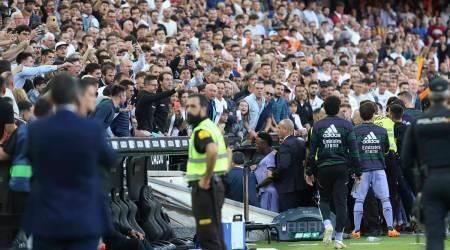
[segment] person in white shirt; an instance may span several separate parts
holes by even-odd
[[[394,96],[395,95],[389,92],[391,91],[387,91],[387,82],[383,80],[381,80],[378,84],[378,88],[376,89],[374,93],[374,97],[379,104],[382,105],[384,111],[385,109],[386,111],[387,102],[390,97]]]
[[[340,92],[343,96],[343,97],[348,99],[348,102],[351,107],[352,111],[352,112],[359,108],[359,104],[352,95],[350,95],[351,90],[350,89],[350,82],[347,80],[342,83],[340,87]]]
[[[341,83],[347,80],[351,78],[350,74],[348,74],[348,62],[346,61],[341,61],[339,64],[339,69],[341,74],[339,80],[339,84],[343,84]]]
[[[307,9],[303,11],[303,13],[305,17],[308,22],[314,22],[316,23],[316,27],[319,27],[320,25],[319,20],[315,12],[316,6],[316,2],[314,1],[309,1],[307,8]]]
[[[218,113],[214,122],[216,123],[214,124],[218,124],[219,121],[222,113],[223,113],[223,111],[228,109],[227,105],[227,101],[223,97],[225,89],[224,83],[220,81],[216,83],[217,90],[216,99],[214,100],[216,112]]]
[[[315,81],[311,81],[309,84],[308,90],[309,92],[309,101],[311,105],[311,107],[313,111],[321,107],[323,103],[323,100],[317,96],[319,90],[319,86],[317,82]]]
[[[322,71],[319,71],[318,76],[318,80],[321,81],[330,81],[331,79],[332,64],[333,66],[334,64],[331,58],[326,58],[322,60]]]
[[[249,24],[245,29],[250,31],[251,35],[254,36],[264,36],[266,35],[266,31],[264,27],[260,24],[257,23],[259,18],[256,14],[252,14],[249,18]]]
[[[404,66],[406,62],[406,58],[402,55],[403,49],[401,45],[397,45],[395,48],[395,52],[391,53],[389,56],[394,60],[395,60],[399,57],[401,58],[402,66]]]
[[[166,35],[166,31],[163,27],[156,29],[154,33],[156,37],[156,40],[154,45],[152,48],[152,50],[158,53],[162,53],[166,44],[165,45]]]
[[[364,92],[364,88],[363,83],[358,81],[353,84],[353,89],[354,91],[348,96],[352,96],[356,101],[359,109],[359,106],[362,101],[368,100],[374,102],[375,102],[374,98],[373,97],[370,93],[362,93]]]
[[[164,9],[163,10],[163,17],[160,21],[159,23],[163,25],[166,28],[167,36],[171,37],[176,35],[177,33],[177,26],[176,22],[170,19],[171,13],[171,12],[170,8],[166,8]]]

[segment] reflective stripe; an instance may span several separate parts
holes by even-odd
[[[28,178],[32,176],[32,170],[30,165],[13,165],[10,172],[11,177],[28,177]]]
[[[207,161],[207,159],[206,158],[198,159],[190,159],[192,158],[188,159],[188,162],[193,163],[206,163]],[[223,158],[228,158],[228,154],[227,153],[223,153],[221,154],[217,154],[217,159],[215,160],[225,159]]]

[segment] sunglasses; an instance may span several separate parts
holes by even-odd
[[[266,96],[267,95],[273,96],[274,94],[270,92],[266,92]]]

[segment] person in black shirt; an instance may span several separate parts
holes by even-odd
[[[153,132],[160,132],[164,134],[168,133],[169,125],[169,119],[168,119],[170,111],[170,96],[174,94],[177,91],[184,89],[184,85],[181,83],[173,90],[173,75],[169,72],[164,72],[159,75],[158,80],[160,87],[156,94],[169,93],[169,95],[165,95],[157,100],[155,103],[155,109],[153,127]]]
[[[0,145],[1,145],[6,141],[9,136],[14,130],[15,129],[14,122],[14,113],[13,106],[8,100],[8,98],[2,96],[4,96],[6,92],[6,81],[2,78],[0,78]]]
[[[297,110],[297,114],[299,115],[302,125],[307,129],[311,128],[313,124],[313,111],[307,97],[308,96],[306,87],[302,85],[297,85],[295,88],[295,99],[298,103]]]
[[[155,115],[156,110],[157,112],[157,104],[161,102],[162,99],[166,99],[170,101],[170,96],[174,94],[178,90],[184,88],[180,85],[175,89],[165,91],[161,91],[157,92],[158,84],[157,77],[151,75],[146,77],[144,81],[144,85],[143,89],[139,91],[137,98],[136,108],[135,113],[138,124],[138,130],[144,130],[150,132],[154,131]],[[167,114],[166,117],[167,120]]]

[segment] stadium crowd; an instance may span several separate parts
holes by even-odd
[[[209,101],[209,118],[217,124],[225,135],[240,136],[244,144],[251,144],[255,140],[260,154],[272,154],[272,142],[265,133],[286,133],[286,119],[291,120],[296,135],[304,138],[309,144],[311,127],[327,115],[323,105],[325,100],[333,95],[339,98],[339,116],[357,125],[365,121],[360,112],[360,104],[369,101],[377,105],[375,115],[383,126],[387,119],[396,126],[389,136],[391,160],[386,171],[393,212],[393,225],[403,230],[409,225],[409,219],[414,193],[402,177],[400,156],[403,131],[430,105],[426,97],[428,84],[433,78],[440,77],[448,80],[450,71],[450,4],[446,1],[370,1],[236,0],[115,0],[8,0],[1,4],[0,59],[1,88],[0,113],[0,144],[7,145],[19,123],[28,123],[35,119],[33,112],[40,111],[50,104],[47,98],[53,76],[61,71],[81,79],[83,92],[79,105],[79,113],[101,122],[109,137],[144,136],[190,136],[191,129],[186,121],[186,102],[191,93],[203,93]],[[377,221],[380,213],[373,193],[368,210]],[[266,201],[264,208],[278,211],[279,206]],[[263,180],[268,173],[256,170],[257,179]],[[257,189],[272,192],[277,197],[276,190],[269,186]],[[263,163],[267,167],[276,167],[273,159]],[[314,195],[310,189],[305,195]]]

